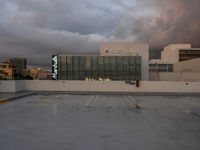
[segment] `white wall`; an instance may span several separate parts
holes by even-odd
[[[15,83],[15,90],[16,92],[23,91],[27,90],[25,85],[24,82],[26,81],[20,80],[16,80]]]
[[[15,81],[1,81],[0,92],[10,92],[23,90],[34,91],[65,91],[72,92],[70,91],[101,92],[153,92],[161,92],[166,93],[164,92],[181,93],[200,93],[200,82],[177,82],[171,81],[173,82],[157,81],[142,81],[139,88],[135,87],[135,85],[133,85],[125,84],[125,82],[119,81],[107,81],[103,82],[99,81],[62,81],[40,80],[35,80],[29,81],[26,80],[22,81],[17,81],[17,85],[15,90]]]
[[[16,91],[15,86],[15,81],[14,80],[11,80],[7,81],[0,81],[0,92],[15,92]]]

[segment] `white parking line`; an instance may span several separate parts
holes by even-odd
[[[99,96],[100,95],[93,96],[95,95],[92,95],[85,105],[87,107],[95,107],[95,105]]]
[[[98,102],[99,95],[96,95],[92,104],[94,104],[91,106],[96,106],[97,100]]]
[[[126,101],[127,102],[129,106],[133,108],[134,106],[134,104],[127,98],[129,97],[125,97]]]
[[[58,99],[60,99],[64,96],[62,95],[57,95],[56,98]]]
[[[93,95],[91,96],[90,97],[90,98],[85,105],[85,106],[89,106],[92,102],[94,98],[94,95]]]
[[[141,109],[143,107],[134,99],[132,98],[134,97],[128,96],[127,95],[127,100],[128,104],[132,107],[136,106],[137,109]]]

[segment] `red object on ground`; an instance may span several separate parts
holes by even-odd
[[[140,81],[138,80],[136,80],[136,87],[139,87],[140,85]]]

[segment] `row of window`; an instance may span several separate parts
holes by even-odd
[[[90,73],[92,72],[61,72],[60,78],[63,80],[82,80],[91,79],[98,80],[103,79],[103,80],[107,79],[114,80],[138,80],[142,79],[140,77],[140,72],[131,73],[127,72],[103,72],[105,73],[94,72]]]
[[[140,80],[141,78],[141,57],[139,56],[66,56],[62,55],[58,57],[58,78],[64,80],[84,80],[88,78],[97,80],[101,78],[101,79],[120,80]]]
[[[179,54],[200,54],[200,50],[181,50],[180,49]]]
[[[150,64],[149,67],[149,71],[152,72],[173,72],[173,64]]]

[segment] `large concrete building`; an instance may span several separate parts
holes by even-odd
[[[165,50],[161,52],[161,61],[166,64],[172,64],[177,63],[181,61],[192,60],[190,59],[199,58],[200,56],[200,48],[191,48],[191,44],[172,44],[167,46],[163,49]]]
[[[161,53],[161,59],[154,59],[150,60],[150,64],[173,64],[177,63],[181,61],[192,60],[190,59],[200,58],[200,48],[193,48],[192,49],[191,44],[171,44],[167,46],[166,46],[162,52]]]
[[[148,80],[149,74],[148,75],[149,50],[149,46],[146,44],[121,43],[120,43],[103,43],[100,49],[100,55],[84,55],[79,56],[75,55],[66,55],[62,54],[58,55],[53,55],[52,64],[52,79],[65,80],[116,80],[120,81],[127,80]]]
[[[199,67],[200,63],[200,48],[191,48],[191,44],[172,44],[165,47],[161,54],[161,59],[156,59],[150,60],[150,80],[173,81],[200,81],[200,71]]]
[[[147,44],[136,44],[129,42],[131,43],[103,43],[101,46],[100,51],[100,55],[103,56],[141,56],[141,71],[142,69],[141,76],[142,80],[148,80],[149,78],[149,45]]]

